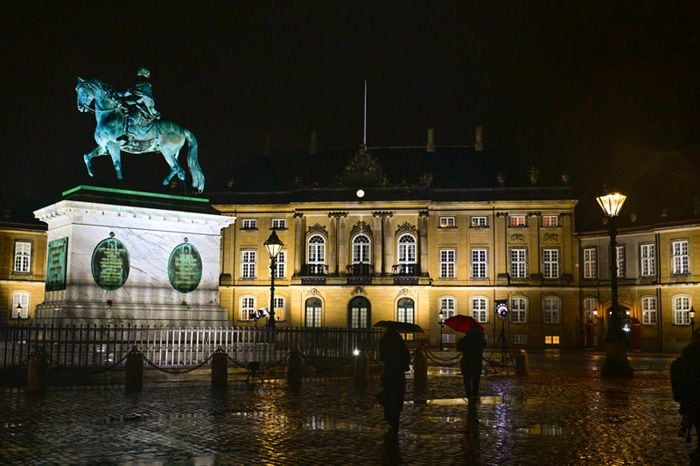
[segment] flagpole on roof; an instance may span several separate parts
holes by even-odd
[[[366,139],[367,125],[367,80],[365,80],[364,83],[364,109],[363,130],[363,144],[365,147],[367,143]]]

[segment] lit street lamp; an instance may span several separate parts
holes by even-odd
[[[611,297],[611,305],[609,312],[607,334],[605,338],[606,344],[606,356],[601,371],[602,376],[613,376],[632,377],[633,369],[627,357],[626,342],[622,327],[622,320],[621,311],[618,301],[617,276],[617,260],[616,253],[617,245],[616,241],[617,229],[615,221],[626,199],[625,195],[616,192],[595,198],[608,219],[610,242],[609,250]]]
[[[694,306],[690,308],[689,314],[691,329],[691,337],[694,333],[695,315]]]
[[[23,309],[21,303],[18,303],[16,310],[17,325],[19,326],[21,319],[21,314]]]
[[[438,315],[438,322],[440,326],[440,333],[439,350],[442,351],[444,350],[443,335],[444,322],[445,318],[445,313],[441,311]]]
[[[270,260],[270,272],[271,278],[270,297],[269,316],[267,326],[271,328],[275,328],[274,283],[276,268],[276,259],[283,246],[282,242],[278,237],[274,229],[271,234],[264,244],[269,254]]]

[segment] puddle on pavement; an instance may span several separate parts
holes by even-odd
[[[325,431],[338,430],[361,431],[370,431],[371,429],[366,426],[350,421],[326,416],[310,416],[306,418],[305,417],[303,426],[305,430]]]
[[[430,399],[426,400],[426,405],[443,406],[468,405],[468,400],[465,398],[448,398],[444,399]],[[500,396],[481,396],[479,404],[484,405],[495,405],[503,403],[503,398]],[[412,402],[408,402],[407,404],[412,404]]]
[[[553,424],[536,424],[528,427],[518,428],[516,429],[516,433],[521,434],[531,435],[550,436],[558,436],[564,434],[564,428],[561,426]]]

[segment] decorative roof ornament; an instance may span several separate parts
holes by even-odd
[[[357,151],[352,158],[344,168],[338,178],[339,185],[353,187],[357,186],[372,187],[385,186],[387,181],[383,174],[382,166],[371,155],[364,144],[359,146]]]

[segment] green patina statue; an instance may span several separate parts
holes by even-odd
[[[137,74],[138,81],[133,87],[122,93],[118,92],[110,85],[97,79],[84,79],[79,77],[76,89],[78,110],[82,112],[91,111],[95,113],[97,124],[94,135],[97,147],[83,156],[89,176],[94,176],[91,160],[96,157],[110,155],[118,179],[122,180],[121,161],[121,151],[134,154],[140,154],[160,151],[171,169],[163,181],[163,185],[168,185],[175,176],[184,183],[186,175],[178,160],[179,151],[187,141],[188,153],[187,161],[192,179],[192,185],[197,192],[203,192],[205,179],[198,161],[198,147],[197,140],[193,133],[172,122],[160,119],[160,113],[155,109],[151,84],[147,81],[151,74],[147,68],[141,68]]]

